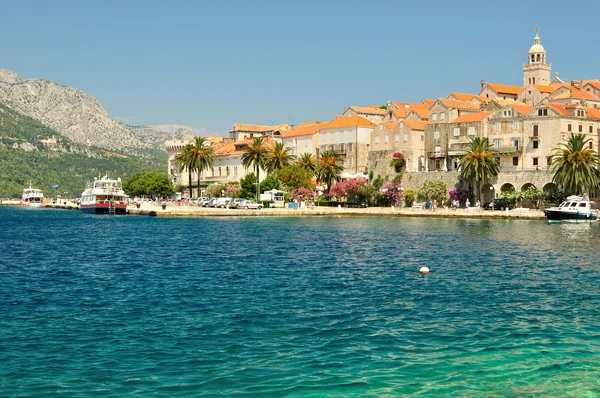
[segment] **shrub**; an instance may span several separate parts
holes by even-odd
[[[430,199],[435,200],[439,203],[444,203],[448,196],[448,192],[446,184],[442,181],[432,181],[430,180],[425,182],[418,192],[418,197],[421,199],[426,200]]]
[[[294,189],[291,193],[291,198],[296,201],[299,202],[305,201],[304,202],[313,200],[317,194],[313,191],[303,187],[298,187],[300,188]]]
[[[417,196],[417,192],[413,190],[409,189],[408,189],[404,191],[404,197],[405,203],[407,207],[411,207],[414,203]]]
[[[406,164],[406,160],[403,154],[399,152],[395,152],[392,156],[392,160],[390,162],[390,166],[394,168],[397,172],[401,171],[405,166]]]

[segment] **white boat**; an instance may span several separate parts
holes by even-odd
[[[592,209],[593,202],[585,200],[580,196],[570,196],[557,207],[548,208],[544,210],[547,219],[553,221],[565,220],[580,221],[591,221],[597,219],[597,212]]]
[[[84,191],[81,196],[80,205],[83,212],[94,214],[126,214],[127,204],[127,197],[122,188],[122,183],[120,178],[116,179],[112,179],[107,176],[100,178],[95,178],[93,182],[88,182]]]
[[[45,206],[44,196],[40,189],[36,189],[32,187],[31,182],[29,188],[25,188],[20,202],[22,207],[41,208]]]

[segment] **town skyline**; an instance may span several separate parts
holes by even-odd
[[[504,84],[521,85],[521,67],[537,26],[548,53],[548,61],[563,80],[596,78],[600,56],[586,50],[584,45],[569,40],[563,33],[574,21],[565,21],[558,29],[559,14],[548,9],[536,10],[535,17],[527,13],[535,7],[526,5],[513,17],[515,29],[496,29],[500,22],[486,21],[485,35],[471,34],[485,23],[475,17],[485,11],[485,5],[465,1],[463,16],[469,24],[456,24],[456,19],[443,19],[436,7],[387,5],[390,15],[378,15],[370,10],[364,17],[377,17],[382,25],[370,30],[367,23],[354,28],[338,23],[340,19],[356,17],[355,2],[333,11],[314,5],[314,29],[304,31],[296,24],[312,15],[307,8],[272,7],[269,13],[262,14],[270,3],[261,3],[252,9],[240,6],[231,14],[218,5],[205,6],[185,2],[167,10],[152,1],[144,11],[135,7],[140,3],[124,5],[108,2],[103,10],[76,3],[63,3],[57,8],[34,3],[12,4],[7,9],[8,23],[0,28],[0,34],[8,36],[15,23],[11,17],[28,12],[37,24],[32,33],[1,44],[2,68],[13,70],[24,78],[42,78],[78,88],[97,98],[114,119],[135,125],[192,126],[201,134],[226,136],[234,123],[276,124],[285,123],[292,125],[308,120],[329,120],[350,105],[384,105],[388,100],[417,102],[425,98],[443,98],[452,92],[478,93],[480,80]],[[268,29],[259,29],[243,19],[245,10],[258,21],[287,14],[286,22],[273,22]],[[424,29],[409,18],[427,10],[438,23]],[[42,37],[34,33],[61,19],[70,21],[59,28],[54,26]],[[449,44],[439,38],[449,28],[457,40]],[[143,27],[143,20],[159,16],[159,26]],[[194,15],[204,21],[213,17],[213,21],[200,27],[193,25]],[[39,50],[43,56],[32,62],[32,50]],[[392,27],[395,15],[402,18],[403,25]],[[229,31],[218,24],[225,20],[233,27]],[[108,32],[105,24],[109,20],[115,27],[114,32]],[[597,27],[585,27],[592,36]],[[171,57],[186,55],[181,62]],[[181,26],[174,33],[167,28]],[[507,11],[499,11],[500,18]],[[590,8],[599,8],[594,2]]]

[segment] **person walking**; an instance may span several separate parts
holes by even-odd
[[[467,197],[465,204],[465,207],[468,208],[470,207],[470,201]]]

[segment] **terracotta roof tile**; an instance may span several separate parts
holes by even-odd
[[[488,86],[493,89],[496,93],[500,94],[504,94],[517,95],[521,93],[525,88],[526,87],[519,86],[515,86],[499,84],[491,83],[487,83]]]
[[[230,140],[224,143],[219,145],[218,147],[214,147],[214,151],[213,156],[217,157],[222,156],[241,155],[246,151],[242,148],[251,144],[255,139],[247,139],[249,140],[239,141]],[[273,143],[269,136],[263,140],[269,148],[273,147]]]
[[[420,131],[424,131],[426,123],[428,122],[422,121],[409,121],[405,120],[401,123],[403,123],[407,126],[412,130]]]
[[[525,116],[531,113],[535,108],[534,106],[524,105],[526,104],[511,104],[510,107],[515,110],[521,114]]]
[[[411,112],[414,112],[417,116],[423,120],[428,120],[428,115],[429,117],[428,110],[429,109],[412,109]],[[408,114],[407,115],[408,117]]]
[[[385,109],[375,108],[371,106],[366,106],[368,107],[362,106],[350,106],[349,109],[351,109],[358,113],[377,115],[385,115],[386,111]]]
[[[471,110],[475,111],[480,110],[480,105],[477,103],[469,101],[465,101],[443,98],[445,99],[439,99],[439,101],[445,105],[450,108],[465,110]]]
[[[402,119],[405,118],[406,114],[407,113],[405,109],[390,109],[391,113],[392,113],[397,117]]]
[[[453,97],[458,100],[467,101],[471,101],[475,98],[479,98],[479,96],[475,94],[461,93],[457,92],[453,92],[447,97]]]
[[[313,135],[317,133],[326,123],[316,122],[308,122],[297,125],[283,133],[281,135],[282,138],[289,138],[293,137]]]
[[[570,87],[571,94],[571,98],[582,99],[595,100],[599,100],[599,99],[590,93],[585,91],[580,90],[574,87]]]
[[[586,114],[587,118],[600,119],[600,109],[596,108],[586,108]]]
[[[400,122],[381,122],[383,123],[379,123],[384,126],[389,130],[393,130],[399,123]]]
[[[370,127],[374,128],[376,125],[362,117],[358,116],[354,116],[350,117],[340,117],[333,120],[327,123],[323,123],[323,126],[321,126],[320,130],[339,128],[348,127],[354,127],[359,126],[366,127]]]
[[[544,93],[548,93],[548,94],[552,93],[558,89],[559,88],[563,86],[562,84],[542,85],[539,85],[533,84],[535,85],[531,85],[536,88],[539,92]]]
[[[573,116],[572,113],[567,110],[564,105],[555,103],[548,102],[548,103],[544,104],[547,106],[555,112],[560,115],[565,116]]]
[[[425,99],[424,98],[423,103],[429,105],[433,105],[436,101],[431,99]]]
[[[474,122],[479,122],[489,117],[493,112],[489,111],[484,111],[486,112],[481,112],[467,113],[460,116],[452,121],[451,124],[463,123]]]

